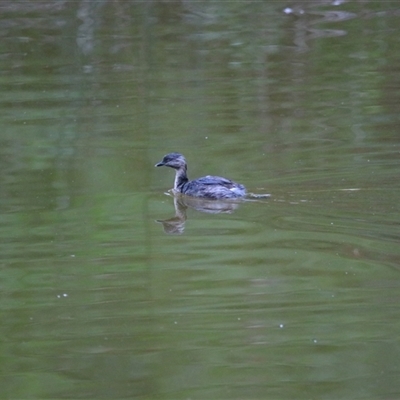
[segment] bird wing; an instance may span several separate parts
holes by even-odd
[[[195,180],[200,184],[207,185],[216,185],[216,184],[224,186],[228,188],[230,188],[233,184],[234,183],[230,180],[222,177],[217,176],[213,176],[207,175],[209,176],[202,177]]]

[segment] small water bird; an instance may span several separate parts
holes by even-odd
[[[154,165],[157,167],[166,166],[174,169],[175,171],[174,191],[183,194],[194,197],[209,199],[238,199],[246,196],[246,190],[244,186],[228,179],[217,176],[206,176],[190,181],[187,176],[187,165],[186,160],[182,154],[178,153],[169,153],[163,157],[162,161]]]

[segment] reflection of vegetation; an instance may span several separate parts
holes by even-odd
[[[48,209],[67,208],[82,194],[141,190],[149,185],[148,172],[142,172],[143,165],[152,165],[145,151],[157,147],[157,154],[179,149],[207,161],[211,172],[218,169],[221,156],[229,155],[223,163],[229,171],[238,170],[255,185],[264,186],[266,181],[286,171],[306,172],[324,168],[364,166],[363,154],[372,142],[398,140],[389,133],[398,113],[397,93],[387,82],[397,82],[397,29],[392,29],[395,17],[386,9],[391,3],[343,3],[339,7],[325,6],[325,2],[304,3],[291,15],[285,15],[275,2],[167,2],[145,3],[81,1],[77,2],[3,2],[1,19],[6,27],[1,40],[3,73],[1,77],[3,128],[0,134],[4,186],[3,199],[12,208]],[[345,36],[328,35],[335,29],[345,32]]]
[[[78,395],[136,397],[159,390],[159,374],[171,378],[166,381],[209,389],[202,381],[193,383],[184,375],[189,370],[191,380],[205,374],[215,379],[237,363],[231,376],[253,380],[255,372],[262,376],[254,387],[264,387],[268,359],[273,368],[284,364],[275,349],[288,353],[287,342],[305,355],[295,365],[308,365],[304,360],[315,355],[295,343],[308,343],[316,332],[341,331],[330,342],[342,339],[355,317],[367,323],[374,309],[367,306],[373,285],[393,281],[388,267],[398,266],[396,219],[398,193],[391,188],[398,179],[398,151],[399,79],[399,24],[390,2],[346,2],[336,6],[317,1],[297,3],[300,11],[285,16],[278,1],[149,2],[111,1],[12,1],[1,1],[0,149],[0,252],[2,256],[2,393],[10,398],[71,396],[71,385]],[[181,150],[191,158],[194,178],[197,165],[222,174],[221,166],[250,189],[267,188],[271,181],[280,192],[298,191],[321,212],[304,213],[277,202],[263,208],[242,207],[233,215],[191,218],[191,232],[181,237],[157,236],[158,230],[149,214],[148,192],[159,180],[151,180],[151,171],[160,154]],[[286,337],[272,329],[281,323],[282,313],[295,322]],[[361,327],[342,350],[345,355],[365,333],[365,323]],[[327,188],[369,188],[355,192],[319,192]],[[349,364],[332,356],[321,361],[322,366]],[[375,324],[368,339],[383,336],[380,325]],[[378,287],[372,305],[386,305]],[[342,308],[338,308],[329,290],[340,292]],[[367,296],[352,297],[351,291],[367,287]],[[171,377],[175,364],[180,365],[183,375]],[[227,386],[213,380],[216,393]],[[302,318],[312,322],[303,332]],[[372,262],[386,266],[377,272]],[[348,299],[354,315],[343,304]],[[309,365],[318,369],[317,357]],[[162,198],[152,206],[162,208]],[[342,382],[329,374],[330,382]],[[347,370],[343,382],[351,381]],[[368,222],[368,212],[377,220]],[[168,213],[170,204],[158,215]],[[248,391],[242,397],[255,397]]]

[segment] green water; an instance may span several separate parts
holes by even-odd
[[[400,397],[400,201],[400,124],[399,11],[395,2],[374,2],[300,5],[287,15],[278,2],[181,2],[83,1],[3,2],[0,8],[1,40],[0,111],[0,316],[1,320],[0,397],[11,399],[71,398],[216,399],[384,399]],[[178,205],[167,191],[173,186],[173,170],[154,168],[164,153],[180,151],[188,158],[190,178],[209,174],[225,176],[246,185],[251,193],[271,193],[272,198],[247,201],[211,212],[193,201]]]

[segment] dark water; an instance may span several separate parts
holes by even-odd
[[[400,397],[400,180],[400,66],[399,27],[400,9],[396,2],[298,2],[284,6],[276,2],[178,2],[84,1],[1,2],[0,7],[1,44],[0,133],[1,337],[0,390],[4,398],[293,399],[387,399]],[[169,151],[182,151],[188,160],[191,178],[214,173],[244,183],[251,192],[272,194],[271,199],[257,199],[232,206],[179,202],[165,193],[173,184],[173,171],[153,167]]]

